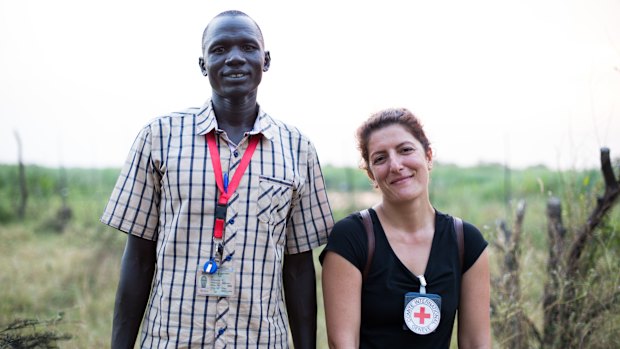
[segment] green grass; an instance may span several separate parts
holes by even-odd
[[[63,348],[101,348],[109,346],[113,305],[125,235],[98,222],[120,169],[54,169],[32,166],[26,168],[29,198],[25,219],[21,220],[16,216],[16,207],[20,198],[17,166],[0,164],[0,283],[0,326],[17,319],[52,319],[63,313],[62,320],[50,328],[72,335],[72,340],[57,343]],[[543,311],[539,307],[546,261],[546,203],[550,196],[560,196],[565,203],[565,226],[582,222],[586,213],[584,207],[601,187],[601,179],[598,170],[556,172],[540,167],[507,172],[501,165],[488,165],[466,168],[437,163],[431,175],[431,200],[438,210],[459,216],[479,227],[489,242],[497,239],[496,224],[499,219],[512,223],[512,210],[518,200],[527,200],[527,212],[525,217],[522,284],[527,305],[541,320]],[[365,173],[359,169],[324,166],[325,179],[335,218],[339,219],[351,212],[368,206],[379,197],[374,194]],[[617,209],[607,225],[610,236],[597,240],[611,251],[618,251],[620,244],[618,235],[620,218]],[[321,268],[316,261],[319,301],[318,348],[326,348],[326,336],[323,318],[320,278]],[[72,218],[63,232],[57,231],[58,221],[57,214],[64,202],[72,209]],[[607,254],[599,263],[618,264],[619,255]],[[618,318],[604,324],[611,330],[618,328]]]

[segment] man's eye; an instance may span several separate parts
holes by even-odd
[[[248,52],[253,51],[257,49],[255,46],[251,45],[244,45],[243,48],[243,50]]]

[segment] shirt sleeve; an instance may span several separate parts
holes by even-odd
[[[151,157],[152,141],[151,127],[146,126],[139,133],[135,139],[103,214],[100,219],[101,222],[124,232],[150,240],[156,240],[159,217],[160,190],[158,186],[160,179],[158,172],[154,170],[153,162]]]
[[[333,217],[326,190],[321,167],[314,147],[312,143],[307,141],[307,162],[304,183],[300,186],[301,190],[297,193],[298,197],[292,210],[287,230],[287,246],[286,253],[291,254],[299,253],[307,251],[322,245],[326,243],[328,234],[333,225]]]
[[[326,246],[321,253],[318,260],[322,264],[327,252],[333,252],[343,257],[362,272],[365,267],[368,256],[368,243],[366,233],[361,218],[354,213],[336,223],[331,232]]]
[[[465,273],[477,260],[489,243],[484,239],[484,238],[481,232],[473,225],[465,221],[463,226],[464,230],[464,242],[463,271],[461,272]]]

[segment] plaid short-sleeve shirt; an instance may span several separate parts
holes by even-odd
[[[288,321],[283,297],[282,272],[284,254],[294,254],[310,250],[325,243],[333,221],[320,165],[312,142],[297,129],[272,118],[261,109],[252,133],[262,136],[236,191],[229,200],[224,235],[225,254],[235,271],[234,294],[228,297],[204,296],[196,294],[196,269],[215,254],[213,240],[214,214],[218,192],[205,134],[215,130],[222,170],[233,175],[248,144],[247,136],[237,145],[231,145],[225,133],[218,129],[213,109],[209,100],[203,108],[196,108],[154,119],[141,130],[134,143],[101,219],[103,223],[125,232],[157,242],[157,262],[150,299],[142,326],[142,347],[212,347],[217,340],[232,348],[262,347],[267,348],[288,348]]]

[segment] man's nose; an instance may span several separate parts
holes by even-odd
[[[245,59],[243,53],[241,49],[237,47],[233,47],[229,52],[225,63],[229,65],[241,64],[245,62]]]

